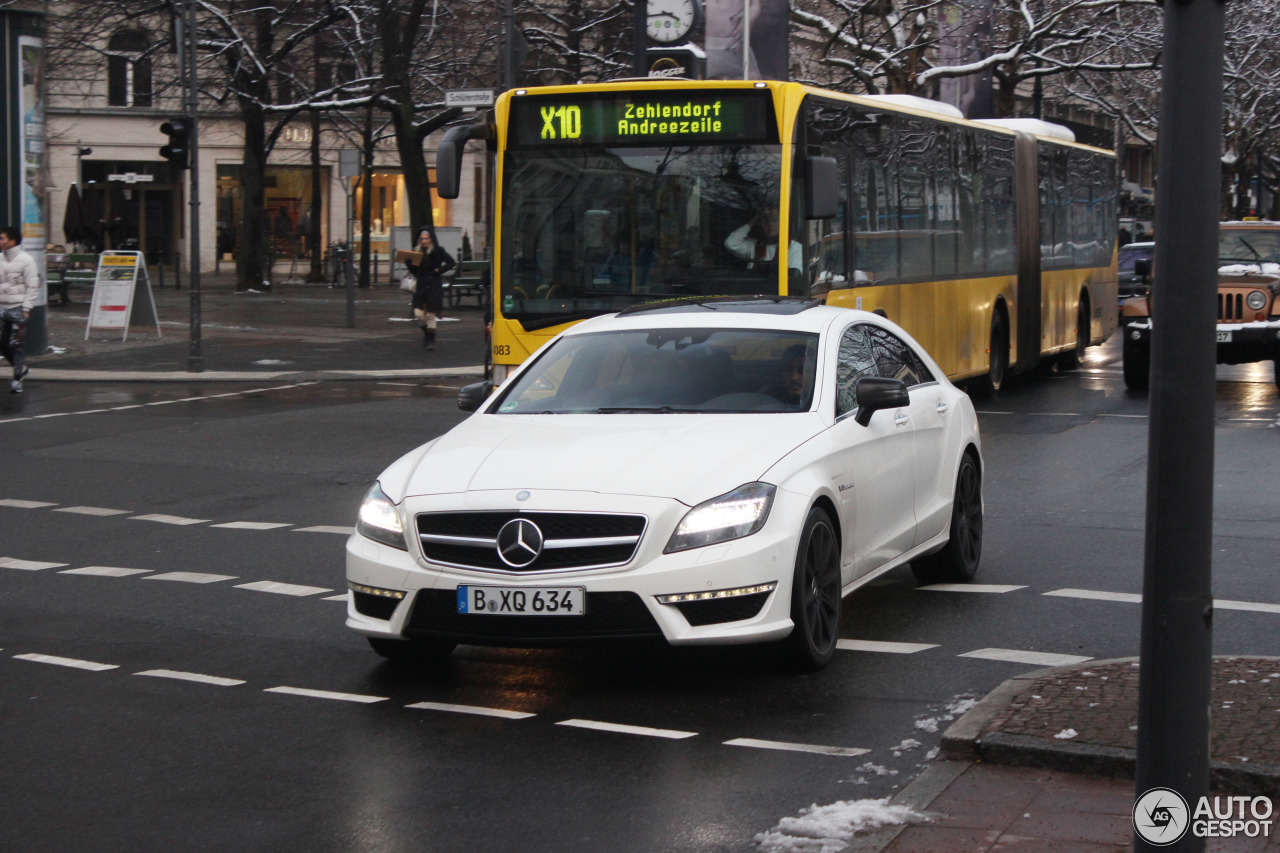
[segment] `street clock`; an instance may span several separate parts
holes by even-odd
[[[671,44],[687,38],[700,17],[701,7],[699,0],[647,0],[647,33],[654,42],[665,44]]]

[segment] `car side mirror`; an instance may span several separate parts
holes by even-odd
[[[457,404],[460,410],[468,412],[475,412],[485,401],[494,389],[494,384],[490,379],[466,385],[459,389]]]
[[[839,201],[839,179],[836,159],[832,157],[816,156],[807,156],[805,160],[805,187],[806,193],[805,218],[809,220],[828,219],[837,216]]]
[[[902,380],[877,377],[863,377],[855,384],[855,397],[858,409],[854,419],[861,426],[868,426],[872,416],[878,410],[901,407],[909,405],[909,396],[906,383]]]
[[[1145,279],[1149,277],[1151,273],[1151,262],[1146,259],[1136,259],[1134,262],[1134,272],[1136,276]]]

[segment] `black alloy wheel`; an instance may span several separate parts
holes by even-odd
[[[912,571],[922,584],[943,583],[962,583],[971,581],[977,573],[981,557],[983,528],[983,513],[981,473],[974,457],[966,452],[958,472],[949,531],[950,537],[946,545],[935,553],[912,562]]]
[[[841,606],[840,546],[831,519],[825,511],[816,507],[810,510],[803,529],[797,554],[793,583],[791,612],[794,628],[787,640],[791,661],[799,669],[811,671],[821,669],[831,661],[836,650]]]

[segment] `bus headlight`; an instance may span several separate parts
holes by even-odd
[[[758,531],[767,519],[776,490],[774,486],[756,481],[740,487],[726,494],[705,502],[691,509],[683,518],[665,548],[663,553],[671,553],[746,537]]]
[[[1253,291],[1248,294],[1246,301],[1247,306],[1254,311],[1258,311],[1266,307],[1268,300],[1267,294],[1261,291]]]
[[[375,482],[366,495],[359,509],[356,530],[362,535],[377,542],[402,550],[407,550],[402,525],[395,506]]]

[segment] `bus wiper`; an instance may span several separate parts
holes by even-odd
[[[668,405],[657,407],[604,407],[597,409],[597,414],[629,414],[633,413],[652,414],[692,413],[698,411],[694,409],[686,409],[674,408]]]
[[[1239,242],[1245,246],[1254,256],[1256,260],[1262,263],[1263,259],[1259,252],[1243,237],[1238,237]]]

